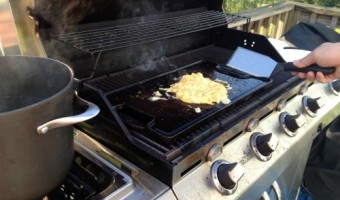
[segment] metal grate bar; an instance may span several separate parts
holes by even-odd
[[[131,24],[109,27],[105,28],[65,34],[51,36],[60,41],[92,54],[115,49],[122,48],[145,43],[164,39],[199,31],[210,29],[215,27],[222,26],[237,20],[243,19],[243,17],[233,15],[229,15],[216,11],[208,11],[204,12],[184,16],[176,17],[153,21]]]
[[[142,81],[155,76],[160,75],[158,74],[162,72],[153,72],[151,71],[145,74],[143,73],[131,73],[130,76],[132,77],[128,78],[126,73],[124,74],[121,73],[109,76],[110,77],[103,78],[97,79],[99,80],[94,79],[90,81],[86,82],[88,83],[97,88],[98,88],[106,94],[104,95],[108,95],[112,93],[116,92],[116,90],[128,85]]]

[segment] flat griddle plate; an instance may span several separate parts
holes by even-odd
[[[270,84],[271,80],[266,81],[250,78],[246,79],[242,79],[222,73],[216,69],[216,65],[208,62],[199,62],[173,71],[166,74],[143,83],[126,88],[125,89],[109,95],[108,98],[113,106],[115,106],[118,114],[127,127],[131,128],[144,134],[151,134],[166,140],[173,139],[182,134],[191,130],[196,126],[205,122],[220,113],[227,112],[230,107],[246,97]],[[159,91],[163,94],[162,97],[166,97],[160,89],[165,88],[169,88],[171,84],[178,82],[181,76],[195,72],[201,72],[203,76],[215,80],[217,79],[227,83],[233,88],[227,92],[231,103],[226,104],[220,103],[215,105],[195,104],[190,104],[169,96],[163,100],[151,101],[150,97],[154,96],[154,92]],[[197,113],[194,108],[200,108],[201,112]]]

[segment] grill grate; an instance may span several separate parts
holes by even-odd
[[[138,67],[128,70],[117,73],[111,74],[108,76],[99,77],[88,81],[84,84],[88,84],[95,88],[100,89],[106,95],[116,92],[123,89],[124,87],[129,86],[133,84],[139,83],[155,77],[175,69],[177,67],[170,65],[166,65],[164,66],[160,64],[153,70],[149,71],[148,70],[146,74],[144,69],[143,71],[143,65],[142,67]]]
[[[151,21],[132,24],[120,25],[98,29],[76,32],[57,35],[53,35],[52,38],[89,53],[93,54],[102,52],[146,43],[160,40],[186,34],[209,29],[216,27],[227,25],[230,23],[244,19],[245,17],[234,15],[226,14],[222,12],[214,11],[207,11],[205,12],[197,13],[183,16]]]

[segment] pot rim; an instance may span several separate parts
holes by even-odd
[[[59,63],[67,69],[68,69],[69,75],[70,75],[70,79],[66,86],[54,94],[47,98],[45,98],[40,101],[24,107],[0,113],[0,117],[6,116],[17,113],[18,112],[22,112],[33,108],[34,107],[47,103],[51,99],[56,97],[67,91],[71,86],[72,88],[75,81],[74,78],[74,73],[72,69],[66,64],[58,60],[54,59],[36,56],[18,55],[9,55],[7,56],[2,56],[3,58],[10,57],[26,58],[41,59],[48,60],[50,61]]]

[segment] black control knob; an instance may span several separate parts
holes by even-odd
[[[295,132],[296,131],[301,127],[302,127],[298,120],[298,119],[300,115],[286,115],[285,119],[285,123],[287,127],[291,132]]]
[[[278,140],[272,133],[268,133],[270,134],[260,135],[258,136],[256,140],[256,144],[259,151],[262,155],[269,156],[276,148],[278,144]]]
[[[245,171],[242,165],[236,162],[234,163],[229,163],[223,160],[216,160],[212,166],[211,170],[211,174],[213,182],[217,190],[223,194],[228,195],[232,194],[236,191],[238,182],[244,174]]]
[[[282,113],[281,113],[279,118],[280,124],[283,130],[290,136],[294,136],[297,134],[297,130],[302,127],[305,123],[305,121],[302,115],[301,114],[293,115],[289,115],[288,113],[284,112]]]
[[[250,139],[250,144],[255,155],[259,160],[263,161],[267,161],[271,158],[272,154],[276,149],[278,145],[279,141],[277,137],[271,133],[267,134],[263,134],[259,132],[254,132],[256,133],[253,133]]]
[[[311,98],[307,96],[304,96],[302,100],[304,110],[305,110],[307,114],[313,117],[315,117],[317,113],[317,112],[324,104],[323,99],[322,101],[321,97],[315,98]]]
[[[231,164],[222,164],[218,167],[217,174],[218,179],[221,184],[224,188],[229,189],[235,188],[236,185],[240,178],[242,177],[243,173],[240,173],[238,167],[239,164],[237,163],[233,163]]]
[[[330,87],[334,94],[339,95],[340,91],[340,80],[336,80],[334,81],[329,83],[329,87]]]

